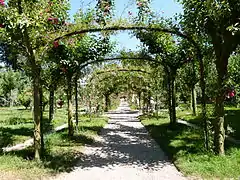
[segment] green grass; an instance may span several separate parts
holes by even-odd
[[[71,171],[74,166],[77,162],[81,160],[81,155],[82,147],[86,144],[90,144],[94,142],[94,138],[100,130],[106,124],[107,120],[106,118],[98,117],[94,117],[90,120],[88,117],[83,117],[79,123],[78,132],[73,137],[69,139],[68,135],[66,130],[48,135],[45,139],[45,145],[46,151],[44,155],[43,161],[40,163],[33,160],[34,151],[32,147],[21,151],[0,154],[0,173],[9,176],[8,180],[13,179],[41,179],[42,177],[51,176],[56,174],[60,172],[67,172]],[[0,177],[1,180],[1,174]]]
[[[4,147],[9,146],[15,145],[19,143],[23,143],[24,141],[29,139],[32,138],[33,134],[34,122],[33,124],[32,114],[31,110],[27,110],[21,107],[17,107],[13,108],[0,108],[0,148]],[[47,109],[44,113],[44,133],[46,133],[52,130],[57,127],[67,123],[67,112],[65,108],[57,110],[51,123],[48,122],[48,113]],[[79,115],[79,121],[84,120],[82,121],[89,119],[89,115]],[[91,115],[91,117],[96,118],[96,115]]]
[[[230,128],[228,128],[227,134],[239,140],[240,140],[240,122],[239,124],[240,118],[239,120],[240,114],[240,108],[233,107],[229,106],[228,106],[226,107],[225,108],[225,119],[227,122]],[[189,109],[182,109],[177,111],[177,117],[180,119],[182,119],[194,124],[201,126],[203,125],[203,122],[201,116],[200,117],[201,109],[199,105],[198,110],[198,112],[199,116],[193,116],[191,110]],[[208,104],[207,107],[207,114],[210,121],[213,121],[214,119],[214,106],[210,104]]]
[[[166,114],[161,114],[160,118],[142,116],[141,121],[147,129],[153,138],[159,143],[161,147],[168,155],[176,165],[179,170],[184,173],[184,175],[207,179],[240,178],[240,151],[239,147],[234,147],[228,143],[226,151],[226,155],[221,157],[213,155],[212,153],[205,151],[204,146],[203,133],[199,130],[193,129],[188,127],[184,125],[179,124],[175,130],[173,130],[168,126],[169,120]]]
[[[0,108],[0,148],[13,145],[24,142],[25,140],[30,139],[33,135],[33,131],[34,125],[31,110],[27,110],[21,107],[15,107],[13,108]],[[56,127],[62,125],[67,122],[67,113],[65,109],[60,109],[55,112],[54,118],[51,124],[49,124],[48,119],[48,111],[44,111],[44,133],[45,133],[52,130]]]
[[[239,140],[240,140],[240,124],[239,120],[240,122],[239,116],[240,118],[240,108],[231,107],[227,107],[225,108],[226,116],[226,120],[229,126],[230,128],[231,126],[231,132],[230,130],[229,135]]]

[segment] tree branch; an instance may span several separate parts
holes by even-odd
[[[156,31],[168,33],[177,35],[183,38],[188,39],[192,39],[189,36],[183,33],[178,30],[175,29],[175,30],[164,28],[157,27],[143,26],[137,26],[134,25],[130,26],[115,26],[100,28],[92,28],[82,29],[78,31],[71,32],[59,37],[54,40],[55,41],[68,37],[79,34],[90,33],[105,31],[118,31],[135,30],[145,30]]]
[[[138,72],[148,74],[152,74],[144,70],[138,69],[125,69],[121,68],[123,69],[115,69],[104,71],[100,71],[96,73],[97,75],[100,74],[114,72],[118,71],[121,72]]]
[[[91,64],[97,63],[100,62],[112,61],[119,60],[139,60],[153,62],[157,64],[161,64],[162,62],[157,61],[151,58],[135,57],[116,57],[114,58],[108,58],[97,60],[95,60],[89,61],[85,63],[80,66],[80,70]]]

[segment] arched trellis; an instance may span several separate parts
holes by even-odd
[[[151,74],[152,73],[139,69],[127,69],[121,68],[123,69],[117,69],[104,71],[100,71],[96,73],[96,75],[108,73],[117,72],[135,72],[147,74]],[[96,77],[93,77],[95,76],[91,77],[90,82]]]
[[[200,77],[200,85],[202,93],[201,103],[202,105],[202,116],[204,124],[205,142],[205,146],[208,150],[209,149],[208,140],[208,132],[206,112],[206,85],[204,73],[204,69],[203,56],[201,49],[196,41],[189,35],[185,34],[182,32],[176,29],[170,29],[158,27],[150,26],[136,26],[134,25],[130,26],[114,26],[98,28],[93,28],[81,29],[81,30],[68,33],[53,40],[57,41],[61,39],[73,36],[79,34],[90,33],[106,31],[118,31],[137,30],[144,30],[160,32],[172,34],[176,35],[185,39],[189,41],[193,46],[195,50],[197,55],[197,60],[199,61],[200,69],[199,67]]]
[[[174,126],[174,122],[176,122],[176,110],[174,105],[176,104],[175,89],[173,79],[172,80],[171,70],[169,70],[173,67],[171,67],[164,61],[159,61],[152,59],[154,58],[148,57],[134,57],[136,58],[128,57],[122,57],[124,58],[119,58],[101,59],[101,60],[102,61],[117,60],[126,60],[124,59],[131,60],[136,60],[147,61],[152,62],[157,65],[162,65],[166,74],[167,74],[168,84],[168,88],[169,92],[168,99],[169,109],[170,123],[173,127]],[[179,66],[180,68],[184,63],[188,63],[190,61],[188,60],[184,60],[186,61],[182,61]],[[100,60],[95,60],[96,61],[91,61],[91,63],[98,62],[100,61]],[[83,66],[85,66],[89,63],[87,63]],[[137,71],[139,71],[138,69]]]
[[[156,60],[150,58],[136,57],[116,57],[114,58],[106,58],[102,59],[94,60],[87,61],[81,64],[78,70],[80,71],[89,65],[101,62],[111,61],[122,60],[133,60],[150,61],[156,63],[161,63],[157,61],[154,61]],[[78,126],[78,106],[77,105],[75,110],[76,112],[76,123]],[[76,105],[78,104],[78,100],[77,93],[75,93],[75,101]],[[75,84],[75,92],[79,91],[78,90],[77,84]]]
[[[101,71],[96,73],[96,75],[103,74],[105,74],[115,72],[136,72],[150,75],[152,73],[139,69],[115,69],[113,70]],[[101,78],[100,82],[105,81],[105,80],[110,78],[111,77],[107,77],[102,79]],[[92,76],[89,81],[90,82],[92,82],[93,79],[95,79],[95,76]]]
[[[95,78],[99,78],[99,77],[95,75],[105,74],[108,74],[114,72],[135,72],[139,73],[146,74],[150,75],[151,73],[147,71],[140,69],[131,69],[121,68],[119,69],[112,69],[105,71],[100,71],[93,75],[89,80],[90,84]],[[105,77],[101,79],[99,79],[99,81],[100,83],[107,80],[111,78],[113,76],[108,76],[106,77]],[[150,89],[151,85],[150,84],[146,84],[148,85],[145,85],[145,87],[149,87]],[[107,102],[105,102],[106,107],[107,106]],[[107,98],[105,98],[105,101],[107,101]],[[135,90],[136,92],[136,89]]]
[[[147,74],[151,74],[152,73],[139,69],[127,69],[121,68],[123,69],[117,69],[104,71],[100,71],[96,73],[96,75],[108,73],[117,72],[135,72]],[[92,81],[95,77],[96,76],[92,76],[89,81],[92,82]]]

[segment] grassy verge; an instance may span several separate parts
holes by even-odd
[[[204,144],[203,135],[201,131],[190,128],[184,125],[179,124],[176,130],[171,130],[168,125],[169,121],[166,114],[162,114],[159,118],[142,116],[141,121],[146,128],[154,139],[159,143],[161,147],[169,156],[179,169],[184,175],[197,177],[207,179],[240,178],[240,151],[239,147],[234,147],[229,144],[226,150],[226,156],[221,157],[213,155],[213,154],[204,150]]]
[[[21,179],[25,180],[32,179],[40,179],[44,177],[54,175],[60,172],[67,172],[71,171],[74,166],[80,160],[82,147],[86,144],[90,144],[94,142],[94,138],[100,130],[106,123],[108,119],[104,118],[94,117],[90,120],[86,116],[79,124],[78,133],[75,133],[73,138],[69,139],[67,133],[67,129],[60,132],[49,135],[45,141],[46,150],[43,161],[39,163],[32,160],[33,158],[34,152],[32,148],[30,148],[20,151],[2,154],[0,156],[0,180],[5,178],[9,180],[14,179]]]
[[[31,110],[27,110],[23,108],[19,107],[16,107],[12,108],[0,108],[0,148],[13,145],[24,142],[25,140],[30,139],[33,135],[33,131],[34,125],[32,117],[32,113]],[[44,113],[44,133],[45,133],[53,129],[58,126],[63,124],[67,122],[66,120],[67,118],[67,114],[65,109],[61,109],[57,111],[56,112],[53,120],[51,124],[48,120],[48,113],[46,110]]]
[[[227,134],[235,138],[240,140],[240,125],[239,121],[240,113],[240,108],[232,107],[229,106],[225,107],[225,119],[227,122],[229,127],[228,128]],[[194,124],[196,124],[200,126],[204,125],[203,124],[201,116],[193,116],[191,110],[187,109],[182,109],[177,111],[177,117],[180,119],[182,119]],[[213,121],[214,119],[214,109],[213,105],[208,104],[210,105],[207,106],[208,110],[208,117],[210,121]],[[201,108],[199,106],[198,110],[198,114],[202,113],[201,112]]]
[[[23,108],[19,107],[15,107],[13,108],[0,108],[0,148],[4,147],[9,146],[15,145],[19,143],[23,143],[24,141],[29,139],[32,138],[33,134],[34,122],[33,124],[32,114],[31,110],[27,110]],[[44,111],[44,120],[43,118],[44,124],[43,122],[44,128],[44,133],[46,133],[52,130],[57,127],[67,123],[67,112],[65,108],[61,109],[58,109],[54,115],[54,118],[51,123],[48,120],[48,111]],[[81,120],[85,120],[89,119],[89,115],[79,115],[79,119]],[[96,116],[92,115],[93,119]]]

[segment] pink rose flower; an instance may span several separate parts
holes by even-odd
[[[59,46],[59,42],[57,41],[55,41],[53,42],[54,48],[57,48]]]

